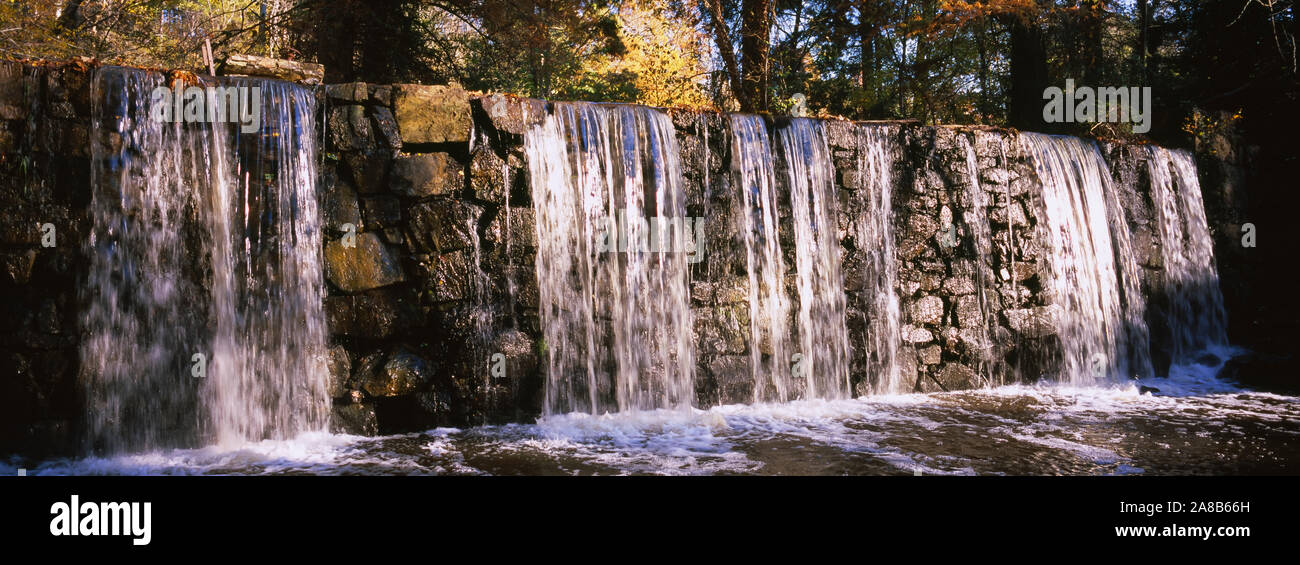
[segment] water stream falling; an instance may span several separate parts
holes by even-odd
[[[537,211],[538,260],[537,271],[547,370],[546,411],[551,414],[579,411],[590,413],[689,406],[693,403],[695,357],[689,297],[687,240],[684,185],[674,127],[668,117],[660,111],[638,106],[558,103],[544,121],[525,134],[532,195]]]
[[[1175,362],[1188,360],[1189,356],[1212,347],[1227,346],[1226,315],[1218,275],[1214,262],[1213,243],[1206,217],[1195,163],[1190,153],[1147,145],[1152,197],[1162,245],[1161,249],[1169,308],[1168,327],[1173,331],[1172,356]]]
[[[1051,245],[1049,286],[1055,303],[1045,308],[1060,337],[1062,363],[1059,379],[1081,387],[1125,376],[1148,376],[1150,362],[1144,341],[1145,323],[1141,321],[1145,311],[1145,301],[1139,294],[1129,226],[1118,209],[1119,202],[1108,166],[1094,141],[1024,132],[1021,137],[1042,185],[1047,234]]]
[[[868,322],[862,346],[867,360],[867,374],[870,381],[870,391],[876,394],[892,394],[908,392],[912,383],[903,382],[898,364],[901,341],[901,313],[897,288],[898,270],[894,241],[892,190],[894,183],[894,164],[899,146],[897,125],[863,125],[856,126],[858,185],[857,190],[865,194],[868,211],[852,221],[858,250],[865,255],[863,281],[870,300],[866,313]]]
[[[82,345],[82,384],[86,387],[88,444],[106,451],[179,444],[182,437],[194,434],[199,422],[193,412],[199,389],[192,381],[187,362],[207,343],[205,295],[191,274],[199,272],[198,259],[185,241],[200,236],[184,229],[202,203],[203,195],[223,181],[216,169],[227,165],[201,162],[214,157],[213,146],[219,143],[215,131],[188,131],[180,125],[152,122],[149,116],[150,91],[166,84],[162,75],[109,68],[97,71],[93,85],[95,101],[94,138],[92,177],[91,232],[87,246],[91,262],[81,294],[86,335]]]
[[[804,381],[804,397],[829,399],[846,398],[850,392],[849,373],[850,346],[846,322],[846,299],[841,272],[840,243],[837,231],[838,198],[829,148],[820,122],[805,118],[793,119],[779,130],[790,194],[796,250],[797,285],[799,300],[798,324],[799,346],[796,378]]]
[[[785,401],[792,398],[793,391],[789,390],[791,375],[790,359],[794,352],[791,337],[790,300],[785,289],[786,268],[779,239],[777,187],[773,167],[772,145],[763,117],[748,115],[732,115],[730,124],[733,165],[743,202],[742,224],[748,269],[751,371],[754,381],[754,401]]]
[[[320,224],[316,200],[315,98],[310,90],[287,83],[256,79],[222,81],[259,104],[261,128],[241,135],[238,125],[212,120],[164,122],[151,119],[152,91],[160,86],[178,86],[151,72],[105,67],[95,76],[95,139],[92,170],[92,233],[87,244],[91,263],[81,292],[86,308],[81,377],[89,404],[87,444],[93,450],[116,451],[213,442],[231,444],[266,438],[283,438],[325,427],[328,415],[324,356],[326,333],[321,306]]]
[[[219,190],[209,193],[213,208],[210,218],[214,281],[212,293],[216,332],[205,400],[212,417],[217,442],[228,445],[266,438],[282,438],[326,428],[329,408],[325,354],[327,335],[322,307],[323,291],[321,221],[317,198],[315,98],[310,90],[287,82],[253,79],[234,79],[229,85],[260,89],[262,128],[251,135],[240,135],[233,147],[216,147],[216,154],[234,159],[233,191]],[[232,187],[223,181],[217,187]]]

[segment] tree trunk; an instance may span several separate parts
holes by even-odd
[[[709,0],[709,5],[714,33],[715,42],[725,65],[732,93],[740,103],[742,108],[748,106],[742,87],[741,77],[736,57],[723,15],[720,0]]]
[[[1010,51],[1010,87],[1008,95],[1008,123],[1013,127],[1024,130],[1045,131],[1049,129],[1041,116],[1044,102],[1042,96],[1048,80],[1048,73],[1045,48],[1041,29],[1036,21],[1026,21],[1016,16],[1009,16],[1011,46]]]
[[[875,18],[871,8],[872,0],[858,0],[857,6],[858,16],[857,30],[859,45],[859,70],[861,85],[864,92],[874,88],[876,82],[875,78],[876,60],[875,46],[876,24]],[[870,117],[864,115],[863,118]]]
[[[741,66],[742,91],[746,94],[741,99],[743,112],[766,112],[769,108],[769,70],[771,15],[771,0],[744,0],[742,9]]]

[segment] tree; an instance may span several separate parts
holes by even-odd
[[[721,0],[707,0],[710,12],[709,19],[713,34],[714,40],[726,69],[732,91],[740,102],[741,107],[753,106],[751,102],[746,98],[746,94],[741,87],[741,78],[739,67],[730,35],[728,31],[722,7]]]
[[[657,106],[703,106],[709,103],[702,80],[708,73],[708,67],[700,54],[707,49],[705,36],[696,25],[682,25],[683,20],[689,21],[690,15],[674,9],[665,0],[629,0],[617,10],[618,36],[624,48],[620,54],[604,56],[584,69],[584,79],[593,84],[611,83],[610,90],[617,89],[612,83],[625,82],[627,95],[621,100]]]
[[[771,0],[743,0],[741,31],[741,86],[738,90],[743,93],[742,99],[748,103],[748,108],[742,102],[742,110],[750,112],[764,112],[768,110],[770,101],[769,83],[770,71],[770,37],[772,22],[772,7]]]

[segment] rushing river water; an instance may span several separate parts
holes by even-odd
[[[117,457],[46,461],[27,472],[38,475],[85,474],[205,474],[620,475],[871,475],[1208,474],[1292,474],[1300,471],[1300,398],[1246,390],[1213,377],[1217,367],[1174,366],[1173,377],[1149,381],[1160,393],[1140,393],[1136,386],[1082,388],[1017,386],[951,393],[874,396],[848,400],[724,406],[709,409],[636,411],[598,416],[579,413],[547,417],[535,424],[433,429],[422,433],[374,438],[308,433],[293,440],[253,443],[237,449],[208,448],[162,451]],[[9,475],[17,471],[11,463],[0,470]]]

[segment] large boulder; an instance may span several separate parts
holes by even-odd
[[[515,381],[531,375],[537,371],[539,364],[539,359],[536,343],[524,333],[515,329],[508,329],[502,331],[495,336],[490,347],[490,352],[493,356],[489,357],[488,375],[494,381],[500,378]],[[492,372],[496,361],[504,361],[504,375],[499,375]],[[494,354],[501,354],[502,358],[494,358]]]
[[[321,172],[321,207],[324,224],[327,229],[333,232],[342,232],[344,224],[350,224],[356,229],[362,229],[361,212],[356,191],[350,183],[343,179],[339,178],[333,167],[329,167]]]
[[[507,213],[505,209],[499,210],[486,230],[484,239],[496,245],[503,247],[508,240],[516,250],[533,248],[537,246],[535,209],[530,208],[510,208],[509,213],[509,220],[507,225]]]
[[[401,205],[399,199],[390,195],[378,195],[362,198],[360,202],[362,214],[367,230],[374,230],[399,227],[401,219]]]
[[[417,204],[408,209],[408,240],[414,253],[443,253],[474,247],[477,235],[478,221],[483,209],[471,204],[453,200],[439,200]]]
[[[344,292],[354,293],[402,282],[405,278],[397,258],[374,233],[355,234],[354,246],[345,245],[345,239],[331,240],[325,244],[325,273],[328,280]]]
[[[501,94],[493,94],[476,98],[475,102],[479,105],[490,122],[499,131],[515,135],[522,135],[529,127],[540,122],[545,116],[545,101],[529,98],[523,98]]]
[[[740,354],[745,352],[749,334],[749,313],[747,307],[728,305],[693,309],[696,342],[700,352],[719,354]]]
[[[941,369],[936,377],[938,381],[945,390],[962,390],[976,388],[980,383],[980,379],[970,367],[959,363],[947,363]]]
[[[908,325],[902,328],[902,340],[906,343],[914,344],[918,345],[930,343],[934,340],[934,334],[927,329]]]
[[[930,240],[938,231],[940,226],[937,220],[924,214],[912,214],[907,220],[904,234],[900,242],[897,252],[902,259],[909,260],[916,258],[927,248]]]
[[[387,355],[376,352],[363,358],[354,373],[353,378],[359,388],[368,398],[387,398],[410,395],[427,388],[435,372],[434,368],[430,362],[403,346],[399,346]]]
[[[919,359],[922,364],[929,365],[936,365],[940,363],[942,359],[942,349],[937,345],[931,345],[931,346],[923,348],[918,351],[919,355]]]
[[[468,142],[471,125],[471,119],[468,94],[458,85],[442,86],[432,86],[405,84],[393,86],[392,99],[395,116],[403,144],[454,143]]]
[[[376,135],[376,139],[381,142],[389,149],[395,151],[400,150],[402,144],[399,129],[395,117],[390,109],[383,106],[379,106],[372,109],[374,123]]]
[[[974,295],[961,296],[956,298],[955,318],[958,325],[963,328],[977,328],[983,326],[985,322],[983,314],[980,307],[978,297]]]
[[[1283,394],[1295,395],[1300,392],[1300,385],[1295,378],[1298,363],[1294,355],[1288,354],[1283,355],[1249,352],[1228,360],[1220,370],[1218,377],[1236,382],[1248,387]]]
[[[512,170],[505,159],[496,154],[491,147],[482,146],[472,154],[470,160],[470,185],[474,192],[476,198],[487,202],[502,203],[506,201],[510,187],[508,177],[513,177],[519,174]]]
[[[36,250],[26,250],[22,251],[14,251],[0,252],[0,282],[15,285],[22,285],[27,284],[31,277],[36,257]]]
[[[419,197],[452,194],[464,188],[464,169],[449,153],[429,153],[431,154],[398,155],[393,162],[391,170],[391,190],[397,194],[410,197]]]
[[[343,162],[358,193],[365,194],[370,194],[384,191],[392,159],[390,155],[380,151],[362,152],[350,151],[343,154]]]

